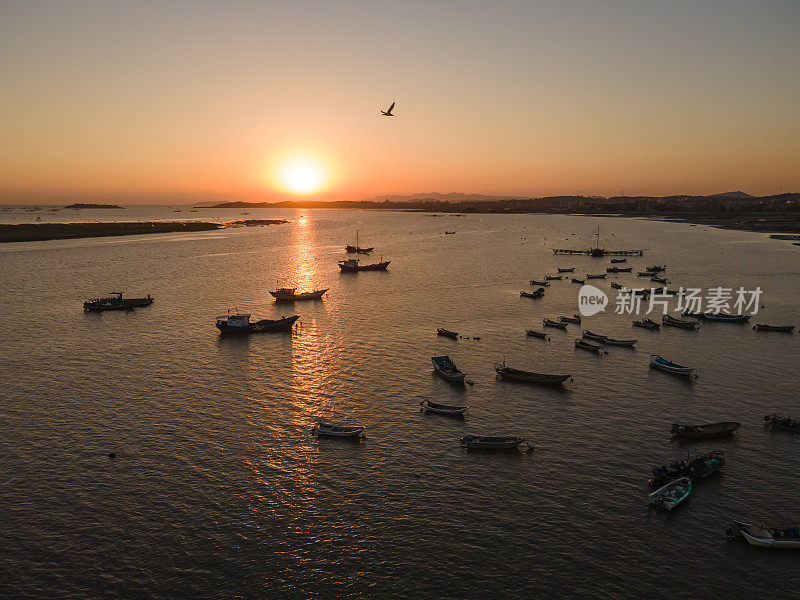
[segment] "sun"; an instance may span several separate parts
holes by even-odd
[[[325,185],[327,178],[327,171],[323,165],[315,159],[308,157],[293,157],[283,162],[277,170],[277,183],[285,190],[295,194],[310,194],[321,190]]]

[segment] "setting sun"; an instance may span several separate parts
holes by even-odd
[[[314,159],[306,157],[294,157],[283,162],[277,171],[277,182],[283,189],[296,194],[308,194],[321,190],[327,181],[327,171],[323,165]]]

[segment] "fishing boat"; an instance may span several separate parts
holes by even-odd
[[[313,434],[324,437],[355,438],[361,437],[365,428],[364,426],[348,426],[319,421],[312,430]]]
[[[604,279],[607,277],[607,273],[603,273],[603,274],[592,275],[590,274],[586,274],[586,279]]]
[[[773,528],[762,523],[758,525],[754,525],[734,520],[728,533],[730,539],[735,539],[742,538],[751,546],[781,549],[800,549],[800,525],[781,528]]]
[[[520,294],[521,297],[534,298],[534,299],[543,297],[545,292],[544,288],[539,288],[532,292],[521,291]]]
[[[667,484],[655,491],[649,494],[649,503],[659,508],[666,510],[672,510],[688,498],[692,490],[692,481],[687,477],[682,477]]]
[[[662,357],[654,354],[650,356],[649,362],[651,366],[670,373],[692,377],[696,376],[695,375],[696,368],[693,368],[677,364]]]
[[[606,337],[603,344],[614,346],[627,347],[634,347],[638,340],[622,340]]]
[[[549,341],[550,339],[545,332],[541,332],[534,330],[527,330],[526,335],[532,337],[534,337],[542,339]]]
[[[456,231],[445,231],[445,234],[452,235],[456,234]]]
[[[358,259],[349,259],[338,262],[339,267],[342,272],[374,271],[386,271],[391,261],[383,261],[367,265],[360,265]]]
[[[668,279],[660,277],[656,276],[651,276],[650,280],[653,282],[657,283],[666,284]]]
[[[266,332],[286,331],[291,329],[294,324],[300,317],[296,315],[287,318],[283,317],[277,320],[265,319],[260,320],[253,323],[250,322],[251,314],[230,314],[217,317],[216,322],[216,326],[219,330],[221,334],[244,334]]]
[[[610,284],[613,289],[617,289],[619,290],[623,289],[624,286],[620,284],[615,282],[611,282],[611,284]]]
[[[563,279],[563,275],[559,275],[557,276],[545,276],[545,280],[550,281],[562,280]]]
[[[469,434],[461,438],[461,444],[468,449],[487,450],[511,450],[518,449],[521,444],[525,443],[525,439],[517,436],[484,436]],[[528,451],[533,450],[532,444],[528,443]]]
[[[588,330],[583,330],[582,333],[583,337],[597,341],[604,342],[608,337],[603,335],[593,333]]]
[[[571,282],[573,283],[580,284],[585,284],[585,280],[581,280],[576,278],[571,278]]]
[[[632,272],[632,267],[621,268],[619,267],[608,267],[610,268],[606,268],[606,272],[609,273],[628,273]]]
[[[422,412],[427,412],[451,416],[463,416],[467,410],[467,406],[459,406],[440,404],[427,400],[423,400],[420,404]]]
[[[705,315],[703,313],[695,312],[688,309],[684,309],[681,314],[685,316],[698,319],[702,319]]]
[[[794,419],[790,417],[784,417],[775,415],[764,416],[765,422],[773,428],[781,429],[796,433],[800,433],[800,419]]]
[[[698,322],[694,321],[688,321],[677,319],[665,313],[662,317],[662,323],[666,325],[679,328],[690,329],[695,329],[699,328]]]
[[[550,286],[550,283],[547,281],[530,280],[530,284],[532,285],[543,286]]]
[[[724,453],[720,451],[712,451],[694,456],[687,455],[685,460],[676,461],[670,464],[663,464],[652,469],[652,475],[648,480],[649,487],[654,488],[660,487],[669,482],[681,477],[687,477],[694,481],[707,477],[718,471],[725,463]]]
[[[776,326],[764,324],[757,324],[753,326],[753,330],[762,331],[781,332],[788,333],[792,333],[795,327],[794,325],[782,326]]]
[[[574,267],[570,268],[557,268],[557,272],[560,273],[571,273],[575,271]]]
[[[574,341],[575,348],[578,348],[601,354],[605,352],[604,351],[601,345],[591,343],[579,338]]]
[[[346,245],[345,249],[347,253],[367,254],[374,250],[374,247],[360,247],[358,241],[358,231],[356,231],[356,245]]]
[[[673,424],[671,428],[671,433],[673,437],[678,437],[686,439],[709,439],[730,436],[741,427],[741,423],[735,422],[719,422],[707,424],[691,426],[693,425]]]
[[[638,327],[652,330],[656,330],[660,329],[660,324],[653,321],[649,319],[637,320],[633,320],[633,325]]]
[[[445,355],[431,358],[436,373],[448,381],[455,383],[462,383],[466,375],[457,368],[450,358],[451,357]]]
[[[613,257],[610,261],[612,264],[616,264],[623,263],[627,262],[627,258],[617,259],[613,259]]]
[[[572,378],[570,374],[563,375],[561,374],[545,374],[520,370],[509,367],[504,364],[495,364],[494,368],[500,378],[503,379],[527,383],[558,386],[562,384],[567,380]]]
[[[656,276],[659,274],[657,272],[645,271],[643,272],[637,272],[637,276],[642,277],[651,277]]]
[[[550,327],[557,328],[565,330],[567,329],[567,324],[565,323],[554,321],[546,318],[542,320],[545,327]]]
[[[109,293],[108,297],[88,300],[83,304],[85,312],[99,312],[111,310],[131,310],[138,307],[143,307],[151,305],[154,300],[149,294],[144,298],[124,298],[123,293],[117,292]]]
[[[457,339],[458,337],[458,333],[447,330],[443,328],[438,328],[437,331],[437,335],[447,337],[453,339]]]
[[[294,301],[303,300],[320,299],[329,289],[316,290],[308,292],[296,292],[296,288],[280,288],[269,292],[277,301]]]
[[[733,315],[722,313],[707,312],[703,314],[703,319],[707,321],[718,322],[736,323],[739,324],[748,322],[751,316],[747,315]]]
[[[580,324],[581,322],[581,316],[578,314],[573,314],[573,317],[559,316],[559,320],[562,322],[567,322],[571,323]]]
[[[658,265],[654,266],[646,267],[647,272],[656,272],[656,273],[665,271],[667,267],[666,268],[666,265],[661,266]]]

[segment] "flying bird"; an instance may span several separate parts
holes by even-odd
[[[390,106],[387,111],[381,111],[381,114],[384,116],[392,117],[397,115],[392,114],[392,111],[395,105],[394,101]]]

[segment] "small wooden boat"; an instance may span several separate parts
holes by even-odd
[[[431,358],[435,371],[442,377],[448,381],[454,383],[462,383],[466,375],[457,368],[450,358],[451,357],[445,355]]]
[[[468,449],[487,450],[512,450],[517,449],[521,444],[525,443],[525,439],[515,436],[482,436],[469,434],[461,438],[461,444]],[[532,444],[528,443],[528,450],[533,450]]]
[[[692,481],[687,477],[683,477],[669,483],[650,494],[649,495],[649,503],[659,508],[666,510],[671,510],[687,499],[692,491]]]
[[[632,272],[632,267],[621,268],[619,267],[609,267],[611,268],[606,268],[606,272],[609,273],[628,273]]]
[[[338,264],[342,272],[374,271],[386,271],[391,261],[384,261],[367,265],[360,265],[358,259],[348,259],[343,261],[339,261]]]
[[[530,280],[530,284],[533,285],[544,286],[548,286],[551,284],[547,281]]]
[[[467,406],[459,406],[440,404],[427,400],[425,400],[421,402],[420,401],[421,411],[451,416],[463,416],[467,410]]]
[[[680,365],[664,358],[659,355],[650,355],[649,361],[651,366],[670,373],[694,377],[695,375],[696,368],[689,367]]]
[[[553,374],[545,374],[520,370],[509,367],[504,364],[494,364],[495,370],[500,378],[510,380],[527,383],[546,385],[553,385],[555,386],[563,384],[566,380],[571,379],[571,375]]]
[[[456,234],[456,231],[445,231],[445,234],[452,235]]]
[[[618,283],[612,281],[611,286],[614,289],[622,290],[624,286]]]
[[[605,337],[604,344],[613,346],[628,347],[634,347],[638,340],[621,340]]]
[[[521,291],[520,294],[521,297],[524,297],[537,299],[543,297],[545,292],[544,288],[539,288],[532,292]]]
[[[562,322],[567,322],[571,323],[580,324],[581,322],[581,316],[578,314],[573,314],[573,316],[571,317],[560,316],[559,319]]]
[[[775,415],[764,416],[765,422],[773,428],[781,429],[796,433],[800,433],[800,419],[794,419],[788,416],[784,417]]]
[[[694,426],[679,424],[672,424],[671,431],[672,436],[687,439],[709,439],[730,436],[741,427],[741,423],[735,422],[721,422]]]
[[[698,322],[694,321],[688,321],[677,319],[665,313],[662,317],[662,323],[666,325],[679,328],[690,329],[695,329],[699,328]]]
[[[653,282],[658,283],[665,284],[667,283],[667,279],[656,276],[651,276],[650,280]]]
[[[608,337],[603,335],[593,333],[588,330],[583,330],[582,333],[583,337],[597,341],[604,342]]]
[[[633,320],[633,325],[638,327],[652,330],[656,330],[660,329],[660,324],[653,321],[649,319],[637,320]]]
[[[724,453],[720,451],[711,451],[692,457],[688,455],[686,459],[652,468],[652,475],[648,481],[649,488],[657,488],[681,477],[687,477],[694,481],[707,477],[718,471],[725,463]]]
[[[567,329],[567,324],[565,323],[554,321],[546,318],[542,320],[545,327],[550,327],[557,328],[565,330]]]
[[[280,288],[269,292],[277,301],[293,301],[317,299],[321,298],[329,289],[316,290],[308,292],[296,292],[296,288]]]
[[[534,330],[527,330],[526,334],[528,335],[526,336],[534,337],[542,339],[549,341],[551,339],[547,336],[546,332],[541,332]]]
[[[657,272],[645,271],[643,272],[639,272],[638,271],[637,276],[642,277],[651,277],[656,276],[659,274]]]
[[[734,520],[731,527],[728,532],[730,539],[743,538],[750,546],[782,549],[800,549],[800,525],[781,528],[775,528],[762,524],[754,525]]]
[[[702,319],[705,315],[702,313],[695,312],[688,309],[684,309],[681,314],[685,316],[698,319]]]
[[[557,276],[545,276],[545,279],[549,281],[561,280],[563,279],[563,275],[559,275]]]
[[[601,345],[590,343],[582,339],[575,339],[574,345],[577,348],[583,349],[588,351],[595,352],[600,354],[605,353]]]
[[[776,326],[764,324],[757,324],[753,326],[753,330],[762,331],[768,331],[777,332],[792,333],[795,327],[794,325],[782,326]]]
[[[574,267],[572,268],[557,268],[557,272],[560,273],[571,273],[575,271]]]
[[[311,431],[318,436],[329,437],[352,438],[360,438],[366,428],[363,426],[348,426],[323,422],[318,422]]]
[[[607,277],[607,273],[603,273],[603,274],[592,275],[590,274],[586,274],[586,279],[604,279]]]
[[[263,319],[253,323],[250,322],[250,314],[230,314],[217,317],[216,322],[216,326],[219,330],[221,334],[245,334],[267,332],[285,331],[290,330],[294,324],[300,317],[296,315],[275,320],[267,319]]]
[[[661,266],[655,265],[657,266],[646,267],[647,272],[656,272],[656,273],[665,271],[666,269],[666,265],[662,266]]]
[[[627,258],[624,258],[620,259],[612,259],[609,261],[613,264],[616,264],[623,263],[627,262]]]
[[[443,328],[438,328],[437,331],[437,335],[447,337],[453,339],[457,339],[458,337],[458,333],[447,330]]]
[[[707,321],[718,322],[736,323],[739,324],[748,322],[751,316],[747,315],[733,315],[722,313],[707,312],[703,314],[703,319]]]
[[[585,284],[585,280],[581,280],[576,278],[571,278],[571,282],[573,283],[580,284]]]

